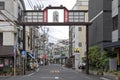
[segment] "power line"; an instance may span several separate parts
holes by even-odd
[[[38,6],[38,9],[40,9],[42,8],[42,5],[39,0],[37,0],[38,4],[37,8]]]
[[[44,5],[41,0],[39,0],[37,1],[41,3],[41,8],[45,7],[44,6]]]
[[[16,17],[9,12],[10,11],[4,10],[13,17],[16,18],[17,21],[17,17]]]
[[[6,16],[5,14],[0,11],[1,14],[6,21],[12,25],[14,24],[14,25],[18,26],[17,25],[17,24]],[[13,23],[13,24],[12,24],[12,23]]]
[[[34,0],[34,7],[36,4],[36,8],[38,4],[36,1],[37,0]]]
[[[42,1],[40,0],[39,0],[41,3],[43,5]]]
[[[31,4],[31,0],[27,0],[28,3],[32,10],[33,8],[34,10],[33,4]]]
[[[39,4],[40,6],[41,4],[39,0],[37,0]]]

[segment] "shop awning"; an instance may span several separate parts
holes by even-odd
[[[14,55],[13,46],[0,46],[0,57],[13,57]]]
[[[104,48],[116,48],[120,47],[120,41],[116,42],[113,42],[104,44]]]

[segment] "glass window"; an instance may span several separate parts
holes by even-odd
[[[80,47],[82,47],[82,43],[80,41],[78,45]]]
[[[78,30],[81,31],[82,31],[82,27],[78,27]]]
[[[39,12],[38,15],[42,16],[43,14],[43,12]]]
[[[32,17],[33,13],[31,12],[26,12],[28,16],[31,15]]]
[[[73,15],[73,12],[69,12],[69,15]]]
[[[3,45],[3,33],[0,33],[0,46]]]
[[[5,3],[4,2],[0,2],[0,10],[4,10],[5,8]]]
[[[84,22],[86,20],[84,18],[80,18],[79,21],[80,22]]]
[[[89,5],[88,4],[88,1],[80,1],[80,5],[85,6]]]
[[[33,12],[33,15],[38,15],[38,12]]]
[[[82,12],[79,12],[79,15],[84,15],[86,13]]]
[[[0,58],[0,64],[3,64],[3,60],[4,59]]]
[[[73,14],[78,16],[79,12],[73,12],[75,13]]]
[[[114,17],[113,20],[113,30],[119,29],[118,28],[118,15]]]

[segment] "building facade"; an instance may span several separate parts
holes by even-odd
[[[6,74],[8,73],[12,75],[20,74],[18,70],[20,69],[21,59],[20,60],[21,55],[20,57],[21,54],[20,54],[23,47],[23,32],[22,27],[18,26],[15,22],[19,22],[20,19],[21,21],[21,11],[26,9],[25,8],[24,1],[22,0],[0,0],[0,5],[1,3],[0,8],[1,10],[0,11],[1,15],[0,13],[0,23],[1,21],[0,28],[0,66],[1,64],[0,69],[1,73],[0,74],[2,73]]]
[[[120,6],[120,1],[118,0],[113,0],[111,1],[112,5],[112,14],[111,12],[112,16],[111,14],[112,18],[112,34],[111,32],[112,39],[111,40],[113,41],[104,47],[108,48],[112,48],[112,51],[116,52],[117,57],[116,62],[116,66],[118,66],[114,68],[117,68],[114,70],[118,69],[116,70],[120,70],[120,40],[119,42],[120,38],[120,28],[119,30],[120,22],[120,9],[119,4]],[[111,68],[110,67],[110,69],[111,69]]]
[[[90,0],[89,3],[89,21],[93,23],[91,24],[93,25],[89,26],[89,46],[98,46],[108,51],[108,55],[110,54],[109,51],[115,52],[117,57],[115,62],[111,64],[113,65],[112,66],[114,65],[114,70],[119,69],[120,65],[120,41],[119,43],[120,37],[120,28],[119,30],[120,22],[120,9],[119,4],[120,6],[120,1],[118,0],[102,0],[98,1],[94,0]],[[94,7],[95,6],[97,7]]]
[[[72,41],[71,39],[72,43],[72,52],[74,56],[73,67],[76,67],[74,68],[78,69],[78,63],[81,62],[82,62],[82,57],[83,59],[86,55],[85,56],[86,50],[86,26],[70,26],[70,30],[72,34],[71,33]],[[88,9],[88,0],[77,0],[76,4],[74,5],[73,10],[86,10],[86,12],[84,12],[81,14],[82,18],[80,21],[83,22],[87,22],[88,20],[88,11],[87,13]]]
[[[90,0],[89,3],[89,21],[93,23],[91,24],[93,25],[89,26],[89,46],[93,46],[96,45],[101,47],[101,49],[104,45],[105,44],[111,42],[111,38],[112,38],[111,34],[112,30],[112,24],[111,9],[112,8],[111,1],[113,0],[102,0],[98,1],[94,0]]]

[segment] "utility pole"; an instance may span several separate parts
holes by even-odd
[[[32,46],[32,27],[30,27],[30,49],[31,51],[33,47]]]
[[[88,30],[89,32],[88,25],[86,25],[86,74],[89,74],[89,60],[88,56],[89,44],[89,39],[88,32],[89,34]]]
[[[25,40],[26,36],[25,38],[26,34],[26,29],[24,24],[23,26],[23,51],[26,51],[26,38]],[[25,69],[26,69],[25,66],[26,68],[25,62],[25,58],[23,58],[23,74],[24,76],[26,74]]]
[[[72,27],[70,25],[69,30],[69,57],[72,56]]]

